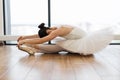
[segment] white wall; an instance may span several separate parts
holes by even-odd
[[[1,35],[5,34],[3,32],[3,3],[2,5],[3,1],[2,3],[3,0],[0,0],[0,35]]]

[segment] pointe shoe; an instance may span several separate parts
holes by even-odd
[[[31,55],[34,55],[36,51],[34,48],[24,45],[21,45],[17,47],[19,48],[19,49],[24,51]]]

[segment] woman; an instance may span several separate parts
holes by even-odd
[[[38,26],[40,29],[38,33],[39,34],[28,36],[22,36],[18,38],[18,48],[27,52],[30,54],[34,54],[36,52],[48,53],[52,53],[61,51],[65,50],[70,52],[77,53],[85,55],[93,54],[101,50],[107,46],[111,41],[113,38],[112,32],[110,30],[106,29],[100,30],[90,34],[86,34],[86,32],[79,28],[74,27],[69,25],[62,25],[58,28],[59,27],[53,27],[49,28],[44,26],[45,24],[43,23]],[[54,39],[55,38],[57,37],[62,37],[66,39],[61,41],[56,42],[56,45],[49,45],[41,44],[47,42]]]

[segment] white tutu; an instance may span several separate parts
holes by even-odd
[[[113,39],[113,34],[111,29],[110,28],[106,28],[106,29],[99,30],[89,34],[85,35],[85,32],[82,31],[82,35],[81,35],[81,30],[80,29],[73,29],[71,33],[65,36],[64,38],[65,38],[68,40],[58,41],[56,44],[68,51],[75,53],[77,53],[85,55],[93,54],[103,49],[108,45],[109,45],[109,44]],[[79,36],[77,36],[77,39],[75,36],[77,35],[79,34],[80,36],[79,40],[78,37]],[[73,35],[75,38],[71,38],[71,35],[72,37]],[[79,32],[78,30],[79,30],[80,30]]]

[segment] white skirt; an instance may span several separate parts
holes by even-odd
[[[107,28],[105,29],[99,30],[89,34],[85,35],[83,38],[71,40],[65,40],[57,42],[56,44],[68,51],[75,53],[83,54],[84,55],[88,55],[93,54],[103,49],[110,44],[110,43],[113,39],[113,34],[111,29]]]

